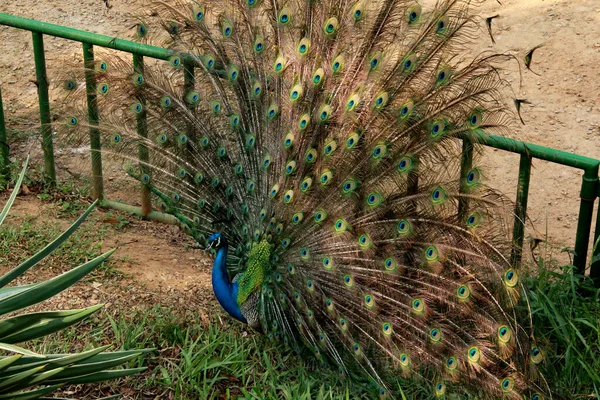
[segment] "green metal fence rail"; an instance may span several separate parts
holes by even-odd
[[[477,143],[518,154],[520,158],[513,236],[514,249],[510,260],[515,266],[521,262],[532,158],[536,158],[562,165],[580,169],[583,173],[580,196],[581,200],[576,234],[574,264],[578,273],[584,274],[593,220],[594,202],[600,193],[599,176],[600,160],[593,159],[545,147],[477,132],[463,138],[463,152],[461,162],[461,173],[465,176],[472,167],[473,144]],[[58,37],[82,43],[86,67],[93,65],[93,45],[131,53],[135,71],[144,72],[143,56],[167,61],[177,53],[171,50],[33,20],[0,13],[0,24],[31,31],[33,39],[42,133],[42,144],[45,160],[45,172],[50,182],[55,180],[54,158],[43,41],[43,35]],[[94,189],[94,198],[103,198],[102,164],[99,133],[96,127],[99,117],[95,89],[94,72],[89,67],[86,76],[88,111],[88,121],[90,125],[90,145],[92,157],[92,173]],[[104,199],[102,204],[107,207],[118,209],[167,223],[178,223],[174,217],[162,213],[151,211],[150,197],[147,188],[142,187],[141,194],[142,208]],[[193,88],[195,81],[194,69],[197,65],[197,58],[188,54],[177,54],[182,59],[185,89]],[[4,164],[8,163],[8,151],[0,91],[0,155]],[[596,248],[593,254],[590,275],[600,287],[600,248]],[[147,129],[145,116],[142,112],[138,117],[137,128],[140,135],[145,136]],[[465,216],[468,210],[466,199],[459,200],[459,216]],[[148,149],[140,145],[139,158],[143,163],[148,157]],[[594,243],[600,235],[600,211],[595,226]],[[142,104],[145,99],[138,99]],[[461,191],[467,190],[462,186]]]

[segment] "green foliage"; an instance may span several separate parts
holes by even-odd
[[[130,223],[127,218],[122,215],[118,214],[114,214],[111,212],[107,212],[105,218],[107,220],[113,219],[113,217],[116,221],[114,228],[118,230],[123,228],[130,224]]]
[[[51,335],[40,337],[36,332],[39,326],[32,326],[30,336],[38,337],[28,342],[28,349],[38,352],[50,351],[64,353],[83,351],[84,358],[97,351],[102,352],[78,363],[85,364],[115,358],[114,362],[126,362],[129,373],[147,367],[146,372],[104,384],[102,391],[93,392],[97,397],[126,390],[137,398],[146,398],[144,393],[151,393],[159,398],[202,399],[228,398],[271,399],[332,399],[367,398],[371,396],[370,387],[360,384],[349,385],[347,381],[339,380],[334,369],[323,368],[312,358],[299,357],[278,343],[251,331],[227,317],[219,318],[220,312],[201,318],[198,312],[185,312],[182,307],[151,307],[142,302],[135,307],[125,303],[116,314],[101,313],[89,316],[100,306],[48,314],[54,326],[70,323],[65,328]],[[555,397],[575,399],[600,398],[600,293],[589,280],[575,274],[572,266],[560,266],[554,261],[541,261],[530,269],[525,281],[529,289],[536,340],[546,355],[541,369]],[[12,253],[40,252],[52,238],[60,234],[60,225],[44,221],[37,225],[27,220],[18,226],[0,229],[0,262],[20,263],[26,261]],[[69,237],[73,245],[59,247],[36,266],[84,263],[102,255],[97,243],[105,234],[104,227],[88,229],[84,227]],[[59,356],[51,356],[44,361],[46,367],[28,378],[31,382],[36,375],[49,384],[62,366],[51,362]],[[425,390],[419,380],[401,380],[401,390],[407,398],[423,398]],[[39,357],[23,355],[16,362],[9,356],[0,358],[0,375],[3,363],[21,363],[30,369],[41,362]],[[106,219],[119,219],[113,228],[125,227],[129,221],[118,215],[108,212]],[[2,333],[2,320],[0,326],[0,340],[5,347],[16,345],[7,333]],[[102,353],[107,342],[120,349],[119,353]],[[71,199],[72,208],[60,216],[69,216],[82,207]],[[38,313],[12,322],[27,326],[28,318],[40,318]],[[59,209],[66,203],[63,198],[50,196]],[[61,363],[71,363],[67,369],[77,366],[77,361],[68,358]],[[160,348],[157,352],[139,354],[149,347]],[[104,274],[94,279],[111,279],[110,275]],[[70,324],[88,317],[77,325]],[[115,374],[101,376],[109,379]]]
[[[18,225],[8,225],[0,229],[0,264],[15,264],[24,261],[28,254],[36,253],[44,247],[63,231],[57,222],[48,222],[36,223],[30,220],[26,219]],[[37,265],[41,267],[55,265],[69,265],[80,264],[100,255],[101,242],[96,241],[102,238],[102,229],[92,232],[85,227],[70,237],[67,243],[71,245],[77,241],[77,246],[60,246]]]
[[[554,395],[560,398],[600,398],[600,290],[595,288],[591,280],[575,273],[573,266],[559,266],[540,260],[536,271],[527,280],[532,310],[533,322],[537,341],[544,350],[544,359],[541,370]]]
[[[24,342],[39,338],[64,329],[82,320],[99,309],[102,305],[76,310],[42,312],[14,315],[13,313],[48,299],[70,287],[99,266],[115,251],[113,250],[100,255],[51,279],[25,285],[7,286],[60,247],[77,229],[94,209],[94,202],[81,217],[64,232],[32,256],[0,277],[0,315],[13,315],[0,320],[0,355],[0,386],[0,399],[33,399],[42,397],[56,390],[63,385],[89,383],[118,378],[142,371],[144,368],[112,369],[140,355],[145,351],[108,353],[104,352],[109,346],[102,347],[75,354],[64,354],[56,355],[35,353],[17,345]],[[8,202],[0,213],[0,225],[4,221],[20,187],[24,179],[27,162],[25,162]]]
[[[152,393],[154,398],[197,399],[311,399],[328,399],[369,398],[368,388],[360,386],[349,386],[347,381],[339,380],[335,370],[323,368],[312,358],[300,357],[277,342],[269,340],[262,334],[251,331],[245,326],[226,317],[215,316],[202,320],[196,312],[181,312],[170,307],[143,306],[133,312],[130,307],[117,311],[115,317],[100,315],[98,323],[88,329],[89,333],[83,340],[92,340],[96,343],[111,342],[124,351],[153,347],[160,349],[157,353],[145,355],[128,363],[131,369],[145,364],[148,368],[146,373],[130,377],[127,382],[113,383],[110,388],[104,388],[104,393],[118,392],[125,386],[139,398],[145,398],[141,393]],[[60,333],[61,337],[52,338],[53,343],[34,343],[34,345],[51,347],[58,346],[61,351],[68,351],[74,342],[63,338],[76,337],[81,327],[72,327]],[[90,343],[83,343],[85,348]]]
[[[4,191],[10,187],[11,183],[16,182],[21,171],[21,167],[18,164],[18,162],[12,162],[14,163],[9,163],[4,171],[0,171],[0,191]]]

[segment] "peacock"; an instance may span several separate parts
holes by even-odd
[[[140,41],[172,49],[170,62],[143,68],[113,54],[91,65],[101,113],[98,125],[89,125],[73,108],[62,130],[72,138],[85,137],[90,127],[101,133],[103,155],[123,161],[129,186],[138,181],[185,230],[213,255],[212,284],[216,298],[226,313],[303,356],[309,356],[353,382],[366,382],[380,398],[399,398],[402,379],[420,379],[429,390],[423,397],[528,399],[539,400],[552,397],[538,367],[545,357],[533,334],[527,298],[519,269],[511,264],[507,225],[509,201],[484,183],[482,169],[461,161],[462,150],[478,153],[477,139],[490,133],[506,134],[516,119],[505,100],[506,84],[497,67],[513,56],[487,51],[468,57],[468,47],[481,31],[476,11],[481,0],[440,0],[428,8],[412,0],[172,0],[148,2],[136,18],[131,34]],[[77,73],[69,72],[64,84],[72,100],[86,93]]]

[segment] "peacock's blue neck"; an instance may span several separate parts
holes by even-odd
[[[242,322],[247,323],[246,319],[242,314],[236,300],[237,299],[238,285],[237,283],[232,283],[229,279],[226,267],[227,253],[228,247],[226,243],[217,250],[217,254],[213,264],[212,277],[212,282],[213,290],[217,299],[223,308],[233,317]]]

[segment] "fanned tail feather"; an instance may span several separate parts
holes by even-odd
[[[167,64],[136,71],[132,64],[113,55],[95,65],[103,153],[125,160],[127,173],[145,185],[159,198],[164,210],[177,216],[201,245],[213,231],[222,231],[231,245],[227,260],[230,271],[243,272],[250,250],[260,242],[270,242],[270,268],[252,303],[257,325],[268,335],[299,351],[312,352],[321,362],[336,366],[342,376],[363,376],[375,385],[381,397],[394,397],[399,383],[409,377],[426,380],[432,396],[467,393],[485,398],[545,398],[535,370],[543,355],[532,340],[526,300],[518,272],[507,259],[511,247],[503,217],[508,215],[505,199],[482,183],[482,173],[477,167],[461,171],[461,138],[476,142],[480,134],[506,132],[513,119],[506,111],[502,81],[494,64],[510,59],[508,55],[485,53],[470,60],[462,55],[479,30],[471,11],[478,1],[440,0],[430,11],[409,0],[367,1],[257,0],[193,1],[150,2],[133,30],[138,39],[174,50]],[[73,137],[81,136],[89,127],[82,117],[68,119],[64,132]],[[64,87],[74,92],[70,99],[84,93],[84,86],[68,79]],[[140,152],[150,158],[140,162]]]

